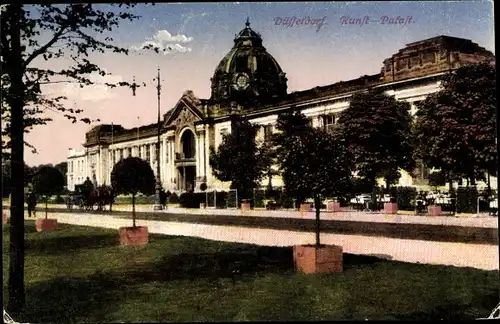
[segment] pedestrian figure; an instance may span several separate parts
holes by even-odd
[[[162,189],[161,189],[159,194],[160,198],[160,204],[165,207],[166,206],[167,196],[166,192]]]
[[[37,200],[36,195],[33,191],[30,191],[28,198],[28,203],[27,201],[28,207],[28,213],[30,218],[33,212],[33,217],[36,217],[36,212],[35,208],[37,204]]]

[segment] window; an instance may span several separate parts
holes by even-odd
[[[151,154],[151,149],[150,145],[146,145],[146,161],[148,161],[149,163]]]
[[[311,126],[312,128],[313,124],[313,119],[311,116],[309,119],[308,117],[309,123],[308,122],[309,126]]]
[[[324,129],[327,131],[332,131],[336,122],[336,116],[333,114],[328,114],[330,115],[323,116],[323,123]]]
[[[326,126],[332,125],[335,124],[336,120],[335,115],[331,114],[329,115],[323,116],[323,125]]]
[[[154,155],[155,161],[156,161],[159,156],[160,156],[159,151],[160,146],[156,144],[153,146],[155,147],[154,152],[155,150],[155,157]]]
[[[121,149],[119,151],[119,160],[122,160],[124,156],[124,151],[125,150]]]
[[[271,125],[265,125],[264,128],[264,141],[268,142],[269,141],[271,140],[273,132],[273,126]]]

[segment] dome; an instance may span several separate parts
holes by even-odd
[[[250,22],[247,20],[245,28],[235,35],[234,46],[224,58],[219,63],[214,73],[211,86],[212,90],[211,101],[217,102],[232,101],[237,102],[243,105],[255,102],[263,103],[287,95],[287,80],[281,68],[276,60],[267,51],[263,45],[261,35],[250,28]]]

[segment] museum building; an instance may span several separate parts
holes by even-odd
[[[440,89],[440,79],[447,73],[464,65],[481,62],[494,63],[494,55],[470,40],[447,36],[439,36],[409,44],[382,62],[381,73],[301,91],[287,93],[287,78],[279,64],[264,47],[261,35],[253,30],[247,19],[246,26],[235,37],[233,47],[217,66],[211,80],[211,95],[209,99],[197,98],[192,91],[186,91],[174,106],[164,114],[159,126],[155,123],[130,129],[126,129],[119,125],[105,124],[94,126],[87,134],[82,149],[70,149],[68,157],[68,189],[72,190],[88,177],[97,185],[110,184],[111,169],[119,160],[130,156],[139,157],[149,162],[157,177],[157,155],[159,154],[159,170],[161,183],[164,189],[173,192],[181,192],[192,189],[199,191],[201,183],[206,183],[208,190],[228,190],[230,183],[220,182],[213,176],[209,163],[209,147],[218,147],[224,134],[231,132],[232,116],[244,116],[251,122],[261,126],[257,139],[264,142],[273,133],[278,114],[292,110],[299,110],[310,119],[311,126],[329,128],[336,123],[338,114],[349,106],[349,99],[354,93],[371,88],[380,88],[397,99],[409,102],[412,108],[410,112],[415,113],[415,104]],[[408,186],[425,184],[422,167],[409,174],[404,172],[399,184]],[[282,187],[282,180],[276,176],[271,179],[273,186]],[[269,179],[263,179],[262,186],[267,185]],[[158,130],[160,146],[157,152]],[[492,185],[496,185],[496,179],[492,179]]]

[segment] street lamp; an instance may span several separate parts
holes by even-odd
[[[156,79],[157,83],[156,90],[157,88],[157,131],[156,154],[156,184],[155,188],[157,197],[155,205],[153,206],[153,210],[162,210],[164,209],[160,199],[162,187],[161,183],[160,172],[160,135],[161,131],[160,116],[160,102],[161,88],[160,69],[158,66],[157,73],[157,77],[152,80]],[[139,86],[135,81],[135,76],[134,81],[131,87],[133,92],[133,96],[137,95],[136,94],[136,90]],[[138,135],[139,133],[139,127],[138,129]]]
[[[153,208],[153,210],[162,210],[163,206],[161,203],[161,191],[162,189],[160,173],[160,134],[161,130],[160,117],[160,106],[161,84],[160,73],[160,69],[158,66],[157,73],[157,128],[157,132],[156,155],[155,153],[156,161],[156,169],[157,173],[156,180],[156,191],[157,199],[156,203]]]

